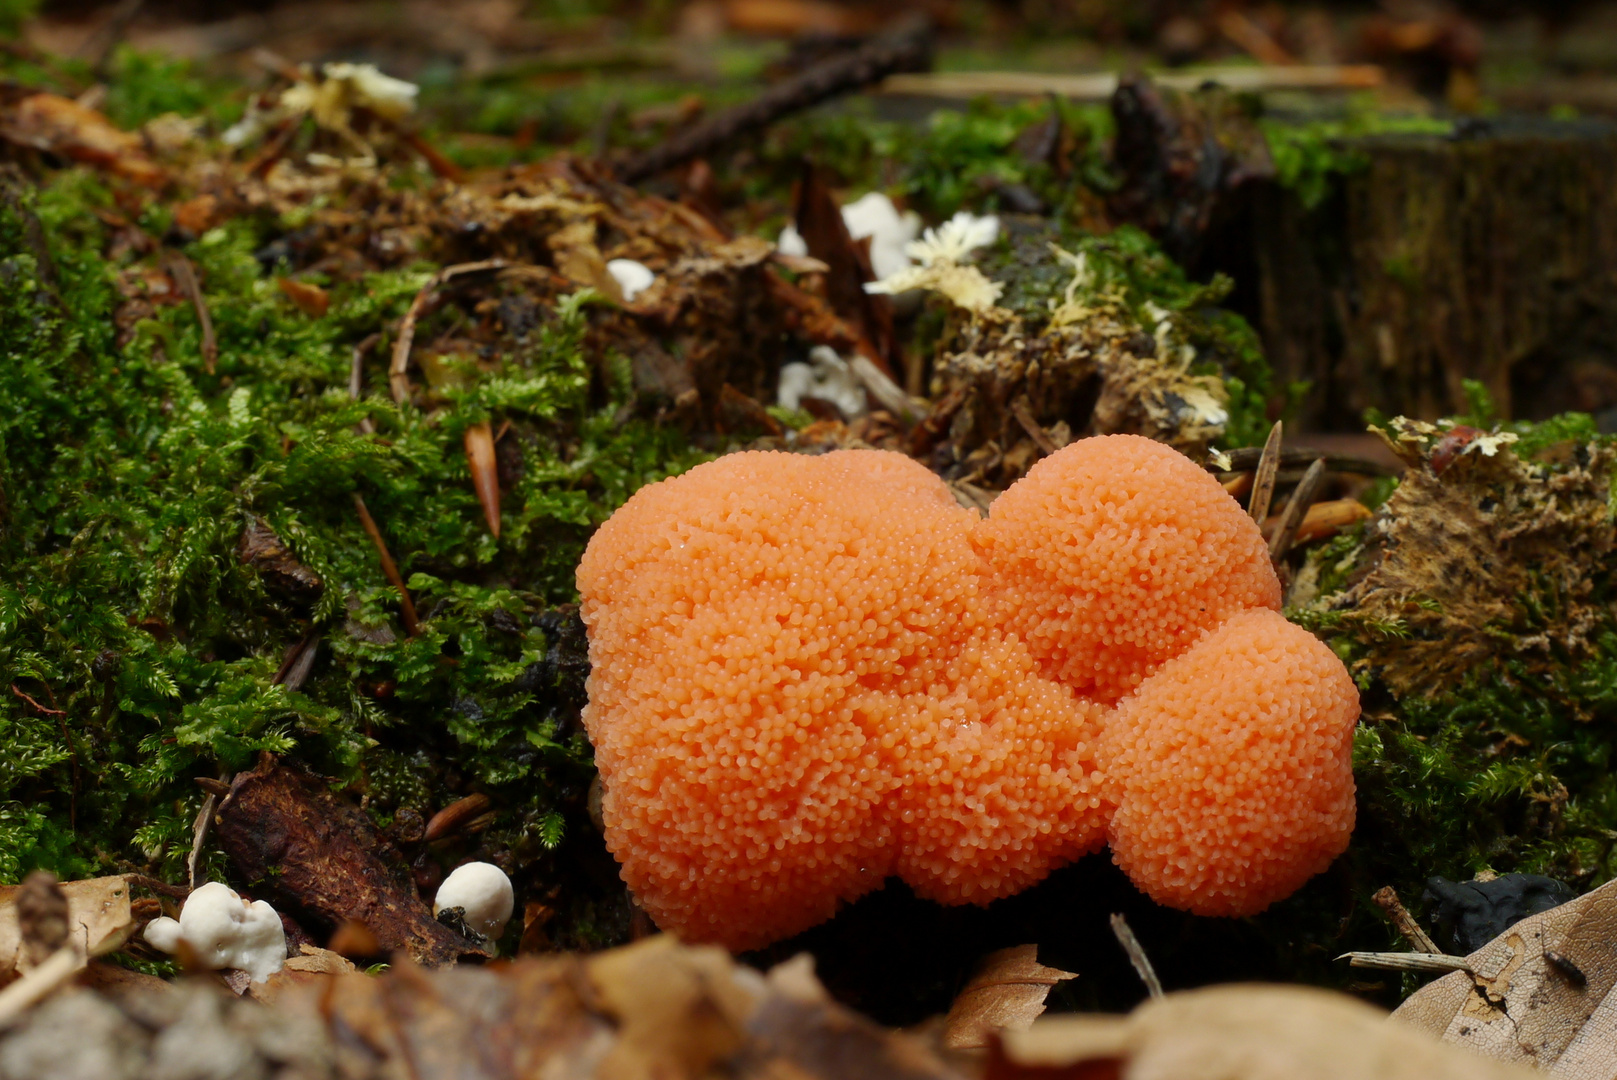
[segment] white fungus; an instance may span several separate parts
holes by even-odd
[[[433,904],[433,912],[436,917],[444,909],[460,908],[465,926],[492,942],[499,937],[514,909],[514,896],[511,881],[498,867],[486,862],[471,862],[456,868],[440,885]]]
[[[210,969],[232,968],[247,972],[255,982],[263,982],[283,968],[286,957],[285,931],[278,915],[268,903],[262,900],[249,903],[223,883],[211,882],[199,887],[188,896],[178,920],[162,917],[153,920],[146,926],[145,939],[156,948],[169,953],[178,953],[182,940],[188,945],[197,962]]]
[[[650,286],[655,281],[656,275],[651,269],[638,261],[627,259],[612,259],[607,262],[606,267],[609,273],[619,285],[625,303],[633,302],[636,296]]]
[[[921,233],[921,219],[913,211],[900,213],[889,197],[879,192],[870,192],[840,208],[844,223],[853,241],[870,238],[870,255],[872,271],[878,279],[886,278],[907,268],[912,264],[904,249]],[[783,229],[777,242],[777,249],[787,255],[805,256],[809,254],[806,243],[793,222]]]
[[[799,410],[803,397],[812,397],[833,403],[850,420],[867,413],[868,405],[865,389],[847,361],[829,347],[821,345],[810,350],[808,362],[793,362],[782,365],[777,394],[777,405],[793,411]]]

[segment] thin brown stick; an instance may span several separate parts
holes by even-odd
[[[1280,450],[1283,432],[1283,423],[1276,420],[1267,438],[1257,465],[1252,493],[1249,503],[1249,515],[1261,527],[1267,517],[1273,494],[1281,458]]]
[[[1316,459],[1323,457],[1332,471],[1352,473],[1367,476],[1393,475],[1398,471],[1385,463],[1349,455],[1328,453],[1303,446],[1283,447],[1280,452],[1280,464],[1282,468],[1289,467],[1303,468]],[[1245,447],[1224,451],[1222,456],[1228,463],[1228,472],[1241,472],[1254,470],[1261,459],[1263,449],[1256,447]]]
[[[892,74],[924,70],[931,65],[932,38],[929,24],[915,22],[844,53],[836,54],[773,86],[750,101],[725,109],[637,156],[623,167],[621,177],[625,183],[635,183],[693,158],[705,157],[739,137],[762,129],[785,116],[876,83]]]
[[[193,891],[200,886],[202,853],[212,823],[218,797],[210,792],[206,797],[193,824],[193,844],[187,860],[188,885]]]
[[[1122,914],[1118,913],[1110,916],[1110,925],[1115,936],[1144,984],[1151,998],[1160,998],[1164,996],[1164,990],[1148,956]]]
[[[10,687],[13,694],[27,703],[43,715],[62,717],[66,715],[65,711],[46,707],[20,689],[14,682]]]
[[[1012,406],[1011,410],[1014,417],[1044,455],[1055,454],[1060,448],[1054,441],[1032,414],[1026,399],[1019,397]]]
[[[353,495],[354,504],[364,529],[378,552],[385,576],[398,592],[401,600],[401,611],[408,635],[414,637],[419,635],[419,623],[412,599],[382,536],[361,495],[356,491]]]
[[[1395,928],[1415,952],[1426,954],[1442,954],[1442,951],[1402,904],[1393,886],[1386,886],[1377,891],[1371,898],[1383,910]]]
[[[198,319],[202,337],[201,348],[207,374],[211,375],[215,373],[218,350],[216,335],[207,304],[191,262],[184,254],[177,251],[169,251],[166,257],[169,272],[193,305]]]
[[[354,346],[352,354],[349,384],[350,398],[358,401],[363,395],[363,365],[365,357],[369,352],[381,339],[381,334],[377,332],[369,335]],[[356,426],[356,430],[363,435],[373,435],[376,427],[370,417],[364,417]]]
[[[1277,562],[1283,558],[1292,546],[1306,510],[1311,506],[1325,479],[1326,465],[1324,459],[1318,459],[1307,471],[1292,493],[1270,542],[1271,559]]]
[[[1426,973],[1445,973],[1453,971],[1470,971],[1469,965],[1466,959],[1445,954],[1356,952],[1339,955],[1336,960],[1348,959],[1351,967]]]
[[[504,269],[508,264],[504,259],[494,259],[453,265],[440,269],[423,287],[413,300],[401,322],[391,361],[389,376],[390,389],[395,402],[402,404],[409,399],[411,389],[408,372],[408,366],[417,322],[440,287],[457,277],[479,272]]]

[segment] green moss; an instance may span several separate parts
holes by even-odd
[[[1277,178],[1282,185],[1296,192],[1307,209],[1323,203],[1339,176],[1361,171],[1369,166],[1369,156],[1354,144],[1355,139],[1376,135],[1416,134],[1445,135],[1452,131],[1452,122],[1425,116],[1389,115],[1368,104],[1354,107],[1345,118],[1304,122],[1282,119],[1265,119],[1260,122],[1275,165]]]
[[[183,861],[200,795],[191,779],[244,768],[262,751],[289,752],[366,792],[382,816],[411,800],[397,763],[430,762],[440,793],[446,780],[495,795],[507,843],[539,850],[560,842],[563,798],[577,800],[588,777],[588,749],[578,731],[565,731],[554,684],[519,679],[556,647],[556,627],[538,616],[573,596],[572,570],[592,527],[640,485],[699,460],[678,434],[589,406],[582,303],[564,301],[543,326],[468,387],[443,393],[434,412],[397,406],[385,395],[385,350],[376,350],[365,374],[371,394],[353,402],[346,391],[353,345],[400,317],[432,268],[413,268],[332,284],[330,314],[311,320],[289,304],[252,256],[267,236],[246,218],[209,233],[188,249],[203,283],[220,345],[217,373],[205,372],[197,317],[190,305],[163,306],[116,344],[118,267],[101,257],[103,225],[86,209],[108,198],[95,180],[73,172],[42,191],[33,210],[0,212],[0,355],[0,556],[7,570],[0,588],[0,730],[10,749],[0,769],[0,878],[11,880],[38,865],[69,877],[131,865],[173,874]],[[510,421],[511,470],[502,539],[490,537],[471,488],[461,436],[468,423]],[[324,585],[312,604],[279,593],[236,554],[243,527],[258,517]],[[396,603],[351,502],[362,494],[406,576],[423,620],[418,637],[404,635]],[[317,662],[299,691],[272,684],[288,648],[313,631],[322,637]],[[36,211],[49,251],[30,249],[25,214]],[[368,418],[378,437],[354,430]]]

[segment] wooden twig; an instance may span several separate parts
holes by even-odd
[[[201,349],[207,374],[211,375],[215,373],[218,350],[216,335],[207,304],[191,262],[183,253],[170,250],[166,256],[169,272],[194,306],[201,332]]]
[[[359,400],[363,394],[363,366],[365,357],[369,352],[381,339],[381,334],[377,332],[369,335],[354,346],[352,353],[349,386],[351,400]],[[368,416],[361,419],[355,428],[361,435],[370,435],[375,433],[375,423]]]
[[[1382,908],[1395,928],[1415,952],[1426,954],[1442,954],[1442,951],[1402,904],[1393,886],[1386,886],[1377,891],[1371,899]]]
[[[694,158],[706,156],[737,137],[764,128],[783,117],[836,97],[874,84],[895,73],[925,70],[931,64],[932,46],[930,27],[921,23],[875,39],[845,53],[835,55],[766,90],[751,101],[726,109],[687,129],[630,161],[619,173],[624,182],[635,183]]]
[[[316,657],[321,636],[317,630],[311,630],[288,650],[281,665],[271,680],[271,685],[283,685],[290,691],[299,691],[309,675]]]
[[[99,80],[106,80],[109,74],[111,62],[118,46],[124,39],[130,26],[142,11],[146,0],[120,0],[104,23],[75,50],[75,57],[88,60],[91,70]]]
[[[1292,493],[1269,543],[1271,559],[1277,562],[1284,558],[1292,545],[1307,508],[1312,504],[1325,479],[1326,465],[1324,459],[1318,459],[1309,468]]]
[[[1051,438],[1049,434],[1036,420],[1025,398],[1019,397],[1010,408],[1013,416],[1043,454],[1047,456],[1055,453],[1061,448]]]
[[[212,824],[217,802],[217,796],[210,792],[206,797],[193,823],[193,844],[187,859],[188,886],[193,890],[201,886],[201,863],[203,849]]]
[[[880,85],[879,93],[968,99],[986,95],[1033,97],[1052,94],[1069,100],[1107,101],[1117,89],[1120,77],[1113,73],[1070,75],[998,71],[893,74]],[[1211,82],[1240,93],[1285,90],[1342,90],[1371,89],[1385,83],[1385,71],[1377,65],[1298,65],[1282,67],[1213,67],[1151,74],[1152,82],[1167,88],[1189,91]]]
[[[1280,449],[1283,432],[1283,423],[1276,420],[1267,438],[1257,465],[1253,488],[1248,508],[1250,516],[1261,527],[1267,517],[1280,464]]]
[[[1164,990],[1148,956],[1122,914],[1117,913],[1110,916],[1111,929],[1144,984],[1151,998],[1159,998],[1164,996]]]
[[[377,551],[387,580],[396,588],[401,600],[401,611],[408,635],[414,637],[419,635],[419,623],[415,609],[407,588],[379,530],[361,495],[357,491],[353,495],[354,504],[364,529]]]
[[[1347,959],[1353,967],[1387,970],[1432,973],[1445,973],[1453,971],[1470,971],[1466,958],[1443,954],[1379,952],[1350,952],[1337,956],[1337,960]]]
[[[1302,468],[1323,457],[1332,471],[1368,476],[1394,475],[1397,470],[1384,463],[1349,455],[1333,454],[1305,447],[1283,447],[1280,451],[1280,465]],[[1254,470],[1261,459],[1263,448],[1247,447],[1224,451],[1222,457],[1227,466],[1208,466],[1222,471],[1241,472]]]
[[[27,703],[43,715],[61,717],[66,715],[65,711],[46,707],[24,692],[14,683],[10,687],[13,694]]]
[[[401,322],[398,337],[395,343],[389,374],[390,389],[395,402],[402,404],[409,400],[411,390],[408,372],[408,366],[417,322],[440,287],[460,276],[481,272],[504,269],[508,264],[504,259],[496,258],[474,262],[457,264],[442,268],[425,284],[413,300]]]

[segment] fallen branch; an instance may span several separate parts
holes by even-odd
[[[891,75],[877,88],[880,93],[968,99],[985,95],[1040,96],[1051,94],[1072,100],[1105,101],[1116,91],[1120,77],[1114,73],[1075,75],[984,71]],[[1377,65],[1299,65],[1280,67],[1222,67],[1153,74],[1152,79],[1157,85],[1190,92],[1210,81],[1238,93],[1280,90],[1369,90],[1384,84],[1385,72]]]
[[[828,58],[768,90],[751,101],[719,112],[633,159],[619,173],[625,183],[635,183],[691,159],[708,155],[739,136],[764,128],[786,116],[833,98],[877,83],[896,73],[920,71],[930,66],[932,55],[931,27],[923,24],[874,39],[851,51]]]

